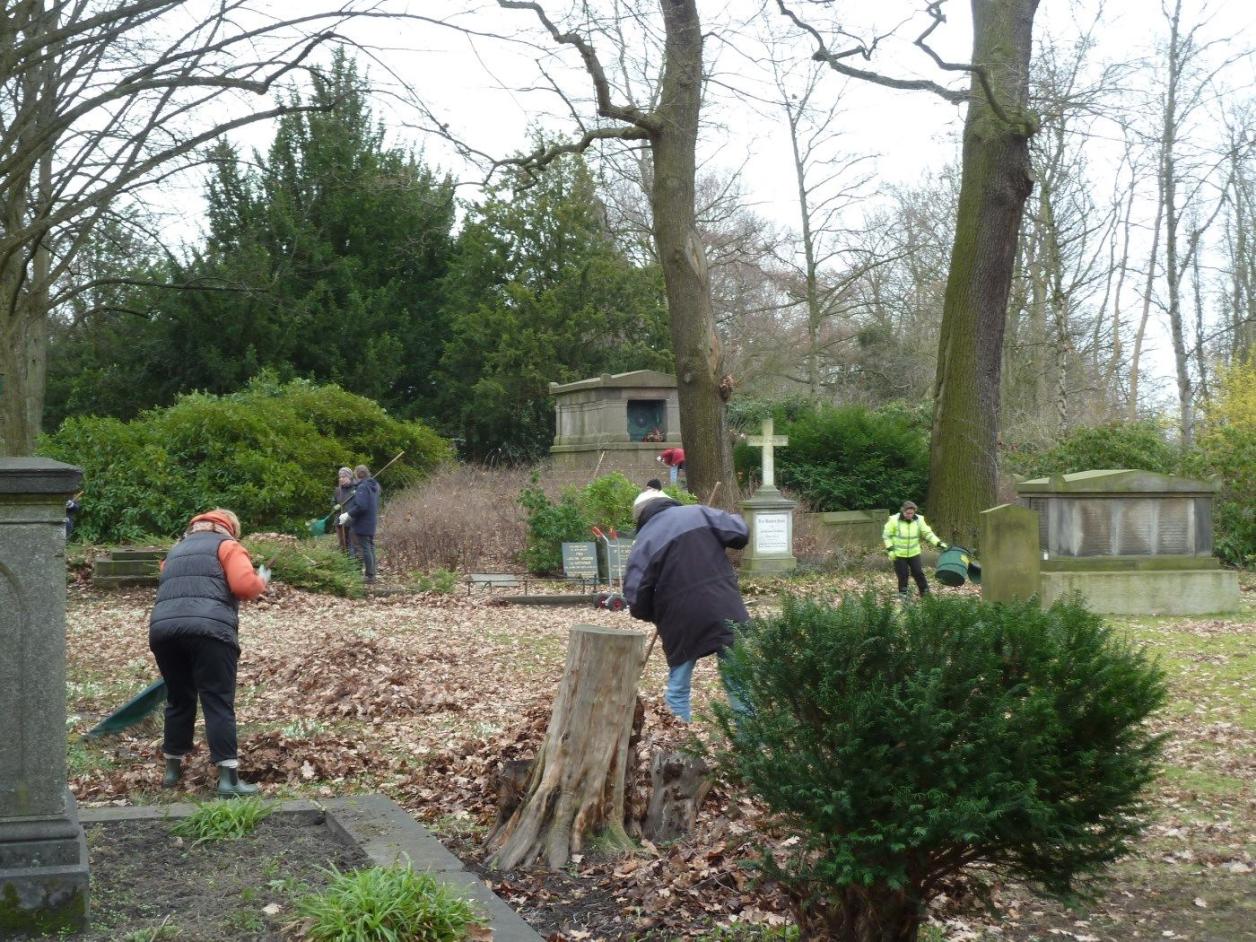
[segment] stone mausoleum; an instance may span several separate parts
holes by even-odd
[[[664,449],[681,445],[677,386],[675,377],[658,371],[641,370],[613,375],[609,374],[565,384],[550,383],[549,390],[555,401],[556,415],[556,433],[550,450],[554,467],[560,471],[592,473],[597,468],[599,475],[619,470],[634,480],[667,475],[654,459]]]
[[[1237,573],[1222,568],[1213,553],[1213,504],[1219,485],[1139,470],[1096,470],[1023,481],[1017,486],[1018,504],[1037,514],[1037,541],[1040,554],[1040,596],[1045,605],[1073,592],[1080,592],[1094,611],[1115,614],[1200,614],[1235,610],[1239,602]]]

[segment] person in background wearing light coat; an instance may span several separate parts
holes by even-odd
[[[341,467],[338,473],[338,481],[332,495],[333,512],[338,518],[354,494],[353,472],[347,467]],[[349,528],[336,522],[336,531],[339,549],[352,557],[356,555],[356,548]]]
[[[162,567],[155,606],[150,619],[149,644],[167,688],[163,749],[166,769],[162,787],[175,787],[182,775],[182,759],[192,748],[198,696],[203,711],[211,761],[219,768],[217,794],[222,797],[248,796],[257,792],[259,787],[239,780],[237,738],[234,704],[238,655],[239,602],[257,599],[266,591],[271,575],[264,565],[255,572],[247,550],[240,544],[241,526],[234,512],[219,508],[193,517],[183,537],[170,551]]]
[[[904,501],[899,514],[889,516],[883,530],[883,542],[888,555],[894,566],[898,582],[898,593],[905,599],[908,595],[908,577],[909,571],[916,584],[921,597],[929,593],[928,583],[921,563],[921,538],[928,540],[934,547],[945,550],[948,546],[936,536],[923,517],[917,514],[917,505],[911,501]]]
[[[750,620],[739,589],[737,576],[724,550],[746,546],[749,531],[742,517],[702,505],[682,505],[656,488],[646,488],[634,501],[633,514],[639,530],[627,561],[623,589],[632,617],[656,624],[670,671],[664,699],[670,711],[685,723],[691,720],[691,678],[698,659],[712,654],[722,657],[735,640],[733,626]],[[745,707],[725,682],[730,707],[744,713]]]

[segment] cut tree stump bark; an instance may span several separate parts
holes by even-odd
[[[675,840],[689,833],[695,824],[697,814],[712,784],[709,767],[700,757],[676,751],[659,750],[651,757],[651,790],[649,806],[642,827],[642,835],[655,843]]]
[[[561,868],[593,838],[606,849],[632,846],[624,828],[625,778],[636,700],[636,690],[645,651],[645,632],[577,624],[570,633],[565,671],[555,700],[548,729],[532,765],[521,804],[488,841],[495,852],[489,865],[506,871],[543,858],[550,868]]]

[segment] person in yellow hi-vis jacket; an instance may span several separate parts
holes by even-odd
[[[921,541],[922,537],[938,549],[947,550],[947,545],[936,536],[923,517],[917,514],[917,505],[911,501],[905,501],[902,505],[900,512],[889,517],[883,529],[883,540],[887,554],[893,563],[897,577],[899,594],[905,598],[908,594],[908,573],[913,577],[921,596],[929,592],[928,584],[921,562]]]

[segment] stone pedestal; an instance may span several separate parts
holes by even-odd
[[[1040,570],[1039,527],[1039,516],[1037,512],[1011,504],[1003,504],[980,513],[982,583],[982,597],[989,602],[1024,601],[1039,593]]]
[[[38,458],[0,458],[0,935],[79,930],[86,925],[89,881],[85,838],[66,784],[65,582],[64,502],[80,488],[80,469]]]
[[[793,518],[796,502],[786,498],[774,487],[760,487],[753,497],[743,502],[741,507],[749,528],[749,539],[741,561],[741,573],[746,574],[762,574],[788,572],[796,568],[797,561],[793,554]]]

